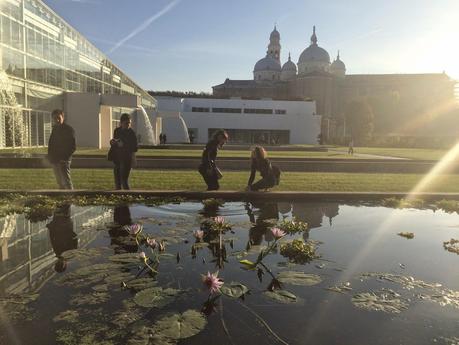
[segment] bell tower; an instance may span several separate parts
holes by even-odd
[[[273,30],[270,35],[270,42],[268,46],[268,54],[278,61],[280,64],[280,54],[281,50],[280,39],[280,34],[277,30],[276,25],[275,25]]]

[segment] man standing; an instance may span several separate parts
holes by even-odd
[[[65,123],[64,122],[64,111],[57,109],[52,112],[52,117],[54,124],[49,140],[48,147],[48,158],[53,168],[56,179],[60,189],[73,189],[70,173],[71,156],[75,152],[76,148],[75,133],[73,128]]]

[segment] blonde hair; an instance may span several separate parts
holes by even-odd
[[[267,153],[265,149],[261,146],[255,146],[252,150],[252,155],[251,153],[252,158],[261,160],[262,159],[266,159],[267,157]]]

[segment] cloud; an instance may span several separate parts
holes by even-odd
[[[176,6],[181,0],[174,0],[163,8],[158,12],[153,15],[146,20],[140,25],[114,45],[109,51],[110,54],[119,48],[129,40],[138,34],[146,29],[154,22],[160,18]]]

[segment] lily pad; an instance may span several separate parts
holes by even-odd
[[[72,305],[78,306],[89,305],[94,305],[104,303],[108,301],[110,296],[107,292],[92,292],[94,293],[86,294],[78,294],[74,295],[72,299],[68,302]]]
[[[399,284],[404,288],[408,290],[411,290],[415,288],[435,289],[441,287],[442,285],[438,283],[428,283],[421,280],[415,279],[414,277],[390,273],[371,272],[367,273],[364,273],[359,276],[363,279],[370,278],[376,278],[382,281],[387,281]]]
[[[156,281],[149,277],[147,278],[137,278],[130,281],[126,281],[127,287],[138,291],[154,287],[157,283]]]
[[[161,308],[174,301],[174,300],[181,292],[180,290],[169,288],[164,289],[160,287],[151,287],[153,288],[146,289],[139,292],[135,295],[134,300],[135,303],[140,306],[150,308],[154,307],[157,308]]]
[[[68,260],[72,260],[79,259],[79,260],[86,259],[92,259],[95,257],[99,256],[101,253],[100,249],[96,248],[79,248],[81,249],[76,249],[65,251],[61,256]]]
[[[275,301],[282,303],[296,303],[298,300],[297,296],[296,296],[292,293],[286,290],[276,290],[272,291],[265,291],[264,294],[267,297]]]
[[[240,283],[236,282],[232,282],[229,284],[225,284],[220,288],[220,292],[225,295],[232,298],[238,298],[242,296],[248,292],[249,291],[248,287]]]
[[[314,259],[321,257],[316,253],[317,245],[315,242],[309,241],[304,242],[302,239],[295,239],[295,240],[281,244],[280,249],[280,254],[285,257],[290,261],[294,263],[303,264],[308,263]]]
[[[156,322],[153,327],[154,333],[162,338],[170,339],[176,341],[194,336],[202,331],[205,327],[207,323],[206,319],[203,314],[195,310],[188,310],[181,314],[175,314],[164,317]]]
[[[447,241],[443,243],[443,245],[444,249],[450,252],[455,253],[459,255],[459,240],[455,239],[451,239],[450,241]]]
[[[54,323],[55,322],[59,322],[64,321],[70,323],[74,323],[78,322],[79,312],[76,310],[67,310],[63,312],[62,312],[53,318]]]
[[[321,283],[322,279],[319,275],[313,274],[307,274],[303,272],[293,271],[284,271],[278,274],[278,280],[282,283],[294,285],[307,286],[311,286]]]
[[[369,292],[361,293],[357,294],[352,297],[352,303],[358,308],[370,311],[380,311],[388,313],[400,313],[408,308],[408,302],[402,299],[400,295],[393,291],[388,289],[384,289],[378,292]]]
[[[326,290],[339,293],[345,293],[353,290],[349,282],[345,282],[334,286],[332,286],[325,288]]]
[[[402,232],[398,233],[398,235],[407,239],[413,239],[415,237],[414,233],[410,232]]]

